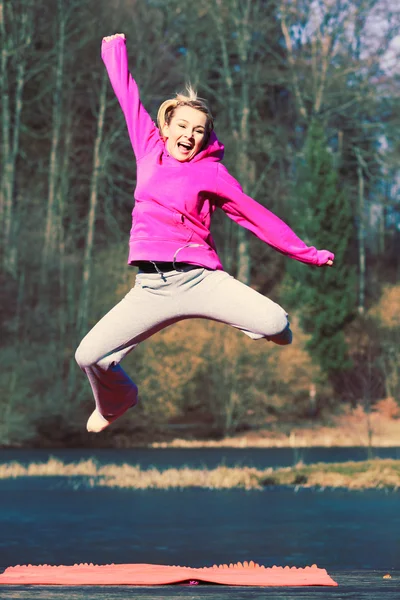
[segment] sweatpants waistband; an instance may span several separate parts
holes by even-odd
[[[139,261],[134,264],[136,265],[142,273],[164,273],[172,271],[184,271],[192,269],[199,268],[199,265],[193,265],[188,263],[180,262],[168,262],[146,261]]]

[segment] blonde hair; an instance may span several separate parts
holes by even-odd
[[[203,147],[207,143],[214,126],[213,117],[209,108],[205,100],[197,96],[197,93],[190,84],[186,84],[186,93],[177,93],[175,98],[164,101],[159,108],[157,116],[157,124],[162,136],[162,131],[165,124],[169,125],[174,115],[175,110],[180,106],[189,106],[204,113],[207,117]]]

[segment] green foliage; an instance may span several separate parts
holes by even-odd
[[[0,378],[0,443],[7,444],[29,443],[55,445],[116,443],[120,431],[127,444],[138,442],[139,427],[148,441],[156,428],[167,436],[169,425],[201,420],[209,431],[231,432],[246,426],[263,426],[267,414],[280,420],[309,413],[309,385],[321,377],[318,365],[303,350],[305,336],[298,325],[293,346],[279,350],[264,342],[255,345],[240,334],[211,323],[183,323],[161,333],[127,357],[124,366],[140,386],[143,402],[107,432],[89,442],[84,425],[93,404],[90,387],[72,358],[80,336],[77,329],[95,145],[103,65],[99,54],[101,37],[121,30],[126,33],[130,68],[139,85],[144,104],[154,118],[160,103],[190,80],[211,103],[218,136],[225,144],[227,165],[253,197],[291,223],[307,243],[336,252],[335,269],[315,269],[292,261],[286,283],[297,307],[301,305],[302,322],[310,334],[308,346],[327,374],[338,373],[348,362],[342,327],[353,315],[355,282],[349,249],[351,236],[355,237],[350,206],[357,208],[357,148],[365,162],[365,199],[373,201],[378,213],[393,217],[398,203],[395,186],[399,160],[398,103],[394,79],[388,74],[383,83],[377,76],[378,56],[361,61],[343,31],[343,22],[369,23],[371,16],[368,2],[357,9],[338,5],[320,27],[309,31],[309,4],[295,2],[285,16],[292,37],[293,53],[282,42],[282,3],[254,0],[250,2],[206,0],[183,3],[176,0],[139,0],[117,3],[93,0],[48,3],[44,0],[5,2],[0,41],[4,54],[0,69],[0,99],[1,191],[8,200],[0,212],[0,247],[8,237],[7,260],[0,266],[0,356],[3,369]],[[135,181],[135,165],[122,111],[108,85],[91,270],[89,322],[90,327],[129,290],[135,272],[125,264]],[[346,330],[357,395],[374,378],[384,382],[387,395],[398,398],[400,386],[398,351],[399,330],[379,322],[369,338],[375,371],[368,371],[359,341],[366,328],[360,321],[357,332]],[[373,239],[379,239],[379,271],[367,260],[367,298],[377,301],[379,290],[398,270],[396,222],[377,218],[366,224],[367,259]],[[280,284],[286,259],[251,236],[252,285],[267,295]],[[330,129],[338,132],[341,182],[338,178],[319,123],[311,127],[302,163],[297,166],[293,153],[312,112],[317,113],[315,95],[320,95],[320,111],[328,116]],[[238,239],[232,222],[216,213],[212,231],[226,268],[233,273]],[[55,197],[51,212],[52,250],[44,260],[50,174],[53,170]],[[323,406],[333,397],[331,385],[325,384]],[[56,75],[62,63],[62,93],[57,93]],[[299,114],[298,97],[305,99],[306,116]],[[296,196],[290,195],[296,165]],[[376,154],[383,138],[390,147]]]
[[[351,206],[345,189],[341,188],[333,158],[328,148],[326,138],[322,124],[315,120],[310,127],[299,167],[295,191],[297,198],[295,227],[302,239],[320,249],[331,249],[335,255],[334,267],[311,268],[307,265],[291,262],[288,268],[290,278],[288,286],[292,286],[290,298],[296,307],[301,307],[301,324],[311,337],[306,346],[311,354],[319,363],[324,373],[330,378],[335,378],[338,372],[350,366],[343,328],[353,318],[355,306],[355,269],[351,263],[350,248],[354,230]]]

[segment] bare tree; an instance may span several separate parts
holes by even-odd
[[[56,193],[60,172],[60,167],[58,159],[58,154],[62,120],[62,93],[64,78],[65,47],[66,41],[66,15],[64,7],[64,0],[57,0],[57,16],[58,30],[56,36],[57,55],[55,69],[55,84],[53,90],[52,119],[52,130],[49,171],[48,174],[48,191],[45,230],[42,263],[42,282],[45,282],[48,264],[56,249],[57,231]]]
[[[99,106],[97,121],[97,129],[93,154],[93,166],[91,178],[89,211],[88,216],[86,239],[85,250],[83,262],[83,270],[81,291],[78,318],[78,329],[82,334],[87,327],[87,323],[90,292],[90,283],[92,264],[92,257],[94,242],[96,214],[98,199],[98,190],[102,167],[103,160],[102,159],[101,146],[103,138],[103,134],[105,117],[108,79],[105,71],[102,76]]]
[[[359,265],[358,303],[357,310],[360,315],[364,314],[365,308],[365,294],[366,262],[366,258],[365,239],[366,235],[365,216],[365,190],[364,175],[365,163],[363,160],[362,155],[359,149],[355,148],[357,160],[358,192],[358,213],[359,217],[358,222],[358,243]]]
[[[6,271],[16,276],[17,252],[16,232],[17,226],[17,216],[15,212],[15,197],[16,169],[20,143],[21,129],[21,118],[28,52],[32,41],[32,33],[33,23],[31,11],[32,6],[30,0],[26,0],[22,7],[14,8],[11,3],[4,3],[4,0],[0,0],[0,40],[1,44],[0,85],[2,104],[1,120],[2,150],[0,200],[0,219],[2,234],[3,265]]]
[[[271,1],[232,0],[228,3],[218,0],[203,0],[192,7],[182,8],[182,4],[171,0],[168,4],[172,20],[178,14],[180,31],[178,51],[182,51],[186,65],[185,76],[206,92],[217,115],[218,132],[227,147],[227,163],[232,173],[240,182],[245,192],[261,201],[265,201],[265,194],[258,197],[276,159],[277,155],[272,138],[276,135],[265,121],[265,115],[271,112],[271,101],[278,76],[278,63],[282,69],[281,57],[277,55],[279,29],[274,18],[275,2]],[[236,270],[237,277],[246,283],[250,282],[251,257],[250,252],[250,236],[246,230],[224,218],[223,225],[223,260],[228,270]]]
[[[263,149],[263,135],[273,137],[266,127],[261,125],[260,107],[264,113],[269,100],[266,90],[273,87],[280,58],[275,53],[274,41],[276,37],[274,14],[275,2],[258,2],[233,0],[228,6],[220,0],[213,0],[210,12],[213,21],[220,50],[222,89],[219,93],[224,99],[223,104],[227,114],[227,128],[231,133],[234,143],[234,158],[232,162],[234,173],[241,183],[245,192],[254,197],[260,192],[263,181],[270,168],[271,160],[269,155],[260,173],[254,158],[257,144],[262,144],[258,151],[271,153],[271,144]],[[234,228],[237,247],[237,279],[250,284],[251,257],[248,232],[242,228]],[[232,237],[232,225],[227,221],[226,230],[228,237]]]
[[[245,190],[249,190],[250,185],[254,183],[254,168],[248,156],[249,140],[250,92],[251,85],[248,74],[248,63],[250,56],[252,38],[251,31],[251,16],[252,4],[251,0],[245,2],[233,1],[229,14],[233,21],[234,28],[237,34],[235,48],[239,58],[238,64],[233,65],[229,58],[229,45],[226,34],[227,30],[222,11],[223,7],[221,0],[215,0],[215,7],[212,11],[220,45],[223,68],[223,78],[225,83],[228,102],[229,123],[236,143],[236,169]],[[250,284],[250,263],[249,244],[247,232],[240,227],[237,231],[237,278],[247,284]],[[235,66],[240,72],[239,102],[236,97],[237,92],[234,88],[234,70]]]

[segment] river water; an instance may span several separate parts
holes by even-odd
[[[269,567],[273,564],[303,566],[315,563],[329,570],[358,569],[398,569],[400,564],[400,493],[375,490],[352,492],[341,490],[297,490],[279,487],[259,491],[186,489],[182,490],[123,490],[104,488],[73,487],[70,480],[59,477],[46,478],[26,478],[0,481],[0,567],[16,564],[73,564],[77,562],[109,563],[140,562],[204,566],[220,563],[253,560]],[[15,460],[22,462],[46,461],[50,454],[68,462],[93,457],[101,463],[128,463],[161,468],[186,465],[194,467],[241,464],[262,467],[292,465],[298,458],[291,449],[190,449],[128,450],[0,451],[0,463]],[[300,458],[305,462],[365,459],[365,449],[342,449],[307,449]],[[381,456],[399,456],[399,449],[378,450]]]

